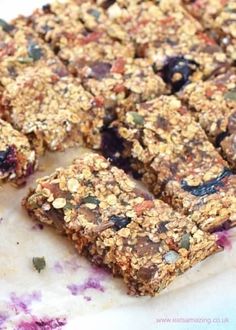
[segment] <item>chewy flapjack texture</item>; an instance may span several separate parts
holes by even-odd
[[[43,36],[46,41],[50,43],[57,53],[60,58],[67,63],[68,67],[72,73],[78,76],[83,76],[87,69],[87,65],[91,62],[104,61],[113,61],[119,57],[126,58],[134,58],[134,45],[123,35],[122,26],[111,21],[102,7],[98,7],[95,3],[86,1],[80,1],[77,3],[69,2],[65,4],[54,3],[48,7],[36,11],[30,18],[30,22],[34,29]]]
[[[236,58],[236,5],[235,0],[201,0],[193,1],[183,0],[184,4],[189,11],[191,15],[195,16],[199,20],[202,22],[203,26],[207,29],[208,33],[212,35],[235,62]]]
[[[94,96],[85,90],[82,86],[80,80],[67,75],[67,76],[60,77],[49,68],[40,67],[38,68],[29,68],[13,82],[6,87],[2,94],[2,116],[12,123],[16,128],[28,136],[38,154],[42,154],[47,149],[54,151],[57,150],[62,150],[77,143],[83,144],[83,138],[87,143],[95,146],[95,142],[98,138],[99,131],[102,126],[105,115],[105,109],[96,103]]]
[[[31,67],[35,68],[40,67],[51,68],[57,74],[64,75],[66,72],[66,68],[55,55],[49,47],[37,34],[32,28],[26,25],[26,20],[20,17],[10,24],[6,23],[10,27],[5,31],[0,31],[1,42],[0,51],[0,85],[6,86],[10,83],[15,80],[17,76],[24,73],[25,69]]]
[[[61,231],[66,233],[74,243],[79,253],[85,254],[94,262],[100,265],[106,266],[111,269],[114,275],[121,275],[126,283],[130,294],[153,295],[167,286],[174,278],[219,249],[216,243],[216,237],[200,230],[191,219],[185,217],[176,212],[161,200],[153,200],[151,196],[140,189],[123,171],[111,166],[103,157],[95,154],[89,154],[80,159],[75,160],[72,165],[65,169],[61,168],[57,170],[51,175],[38,180],[36,189],[30,192],[29,196],[24,201],[24,205],[30,215],[37,220],[56,227]]]
[[[128,150],[131,163],[134,159],[135,169],[141,174],[144,181],[156,195],[162,196],[162,198],[180,211],[190,214],[201,228],[205,230],[214,230],[228,222],[233,226],[236,219],[235,177],[230,170],[227,163],[223,160],[212,144],[208,140],[202,128],[193,118],[186,107],[174,96],[163,96],[154,100],[137,105],[121,117],[113,127],[118,133],[126,151]]]
[[[36,160],[35,153],[31,148],[29,143],[27,139],[24,135],[17,131],[8,123],[0,119],[0,184],[3,179],[12,180],[17,184],[23,184],[26,180],[29,175],[33,173],[35,169],[37,164]]]
[[[189,84],[179,94],[180,98],[186,102],[197,120],[205,131],[207,135],[214,145],[222,151],[223,155],[234,169],[236,166],[236,71],[232,69],[226,73],[215,78],[207,81]]]

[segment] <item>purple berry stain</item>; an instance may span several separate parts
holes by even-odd
[[[231,238],[229,233],[230,232],[225,230],[225,231],[216,232],[217,238],[218,236],[217,243],[218,245],[226,249],[227,250],[231,250],[232,246],[232,243]]]
[[[0,312],[0,330],[3,330],[5,327],[5,323],[8,319],[9,318],[7,314],[4,312]]]
[[[11,171],[15,169],[17,165],[17,160],[15,147],[13,146],[9,146],[6,150],[2,151],[0,151],[0,171],[3,173]]]
[[[39,318],[32,316],[32,319],[28,321],[21,321],[18,325],[15,330],[51,330],[55,329],[59,330],[63,329],[63,328],[66,324],[67,323],[65,318],[58,318],[60,317],[54,318],[47,318],[49,317]]]
[[[44,225],[40,223],[36,223],[36,224],[32,226],[32,230],[39,231],[43,230],[44,229]]]
[[[67,288],[73,296],[82,295],[85,291],[89,289],[93,289],[102,292],[106,291],[105,290],[104,286],[101,284],[101,280],[97,278],[94,278],[90,277],[82,284],[69,284],[67,287]]]
[[[20,296],[17,296],[14,292],[10,294],[10,304],[9,304],[12,310],[14,310],[16,314],[25,313],[25,314],[29,314],[30,312],[30,308],[32,303],[36,301],[41,301],[41,293],[38,291],[33,291],[33,292],[29,294],[25,294]]]

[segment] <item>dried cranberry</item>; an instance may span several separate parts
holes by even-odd
[[[17,163],[16,152],[14,147],[13,146],[9,146],[5,151],[0,151],[0,170],[2,173],[13,170],[16,168]]]
[[[112,216],[108,219],[114,223],[114,226],[113,226],[116,231],[120,230],[121,229],[126,227],[131,221],[131,219],[127,217],[123,216],[118,216],[114,215]]]
[[[110,63],[106,62],[98,62],[100,61],[93,63],[90,67],[92,71],[91,73],[91,77],[92,77],[99,80],[102,79],[109,73],[112,66]]]
[[[199,66],[200,65],[193,60],[188,60],[181,56],[176,56],[178,57],[173,57],[168,59],[168,60],[161,70],[161,72],[163,79],[166,83],[171,85],[172,91],[174,93],[179,91],[183,86],[189,82],[189,78],[196,70]]]

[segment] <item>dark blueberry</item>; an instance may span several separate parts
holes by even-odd
[[[114,229],[117,231],[121,229],[126,227],[131,221],[131,219],[127,217],[123,216],[118,216],[114,215],[112,216],[108,219],[114,223]]]
[[[224,131],[226,132],[222,132],[216,136],[215,143],[215,147],[218,148],[219,148],[222,142],[226,137],[230,135],[228,131]]]
[[[161,73],[164,81],[171,86],[172,90],[173,93],[177,92],[185,85],[189,82],[189,78],[196,70],[199,66],[199,64],[192,60],[188,60],[181,56],[176,56],[178,57],[173,57],[168,59],[166,63],[161,70]]]
[[[217,178],[210,180],[207,182],[201,185],[197,186],[192,186],[188,185],[186,181],[182,180],[181,185],[182,189],[190,193],[195,196],[199,196],[210,195],[216,193],[218,188],[223,186],[223,184],[222,180],[227,177],[231,175],[232,175],[232,171],[226,168],[223,171]]]
[[[101,5],[103,9],[107,9],[111,6],[117,1],[115,0],[106,0],[101,4],[103,5]]]
[[[33,59],[33,61],[38,61],[43,55],[43,51],[39,46],[38,44],[33,41],[30,41],[28,45],[28,53],[29,57]]]
[[[116,107],[113,105],[111,106],[106,107],[105,112],[105,116],[103,122],[104,127],[106,127],[110,125],[113,121],[117,119]]]
[[[113,128],[105,128],[102,133],[102,137],[101,150],[105,158],[109,158],[110,160],[114,160],[117,158],[121,157],[122,150],[123,152],[124,150],[124,142],[122,138],[118,135],[117,129]]]
[[[166,221],[162,221],[162,223],[161,221],[158,227],[158,232],[161,233],[166,233],[168,230],[169,229],[165,226],[170,222]]]
[[[17,161],[15,149],[13,146],[9,146],[5,151],[0,151],[0,170],[3,174],[4,173],[15,169],[17,165]]]
[[[130,158],[128,157],[123,156],[122,154],[125,148],[124,145],[124,141],[119,135],[116,129],[114,128],[104,128],[102,132],[102,136],[101,151],[104,157],[108,159],[111,163],[113,165],[124,170],[127,173],[132,172],[130,161]]]
[[[0,26],[3,30],[3,31],[7,32],[7,33],[12,31],[12,29],[13,31],[15,27],[12,25],[6,22],[5,20],[1,19],[0,20]]]
[[[43,5],[42,8],[43,12],[46,14],[50,14],[51,12],[51,5],[49,4],[45,4],[47,5]]]
[[[91,73],[91,77],[92,77],[99,80],[102,79],[109,73],[112,66],[110,63],[106,62],[98,62],[100,61],[93,63],[90,67],[92,71]]]
[[[223,231],[227,231],[232,228],[232,221],[230,220],[228,220],[226,221],[219,226],[217,227],[213,227],[215,228],[209,231],[212,233],[221,232]]]

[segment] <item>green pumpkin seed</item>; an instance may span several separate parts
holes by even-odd
[[[191,235],[187,233],[183,235],[181,240],[180,243],[180,247],[185,249],[188,250],[189,250],[190,244],[190,239]]]
[[[136,112],[129,112],[129,114],[131,115],[133,122],[137,125],[141,125],[141,127],[144,123],[144,117]]]
[[[166,263],[171,264],[175,263],[179,258],[180,257],[178,253],[175,251],[172,250],[168,251],[164,256],[164,260],[165,258]]]
[[[86,197],[82,200],[81,204],[94,204],[98,206],[100,203],[100,202],[96,197],[92,196],[88,196]]]
[[[38,61],[43,55],[43,51],[35,42],[31,41],[30,40],[28,47],[28,53],[29,57],[33,59],[33,61]]]
[[[18,60],[19,63],[23,64],[32,63],[33,61],[34,60],[30,57],[19,57]]]
[[[8,32],[12,32],[10,31],[14,30],[14,26],[10,24],[8,24],[5,20],[1,19],[0,20],[0,27],[4,30],[2,31]]]
[[[34,268],[40,273],[46,266],[46,262],[44,257],[33,257],[32,261],[33,263]]]
[[[228,92],[224,95],[224,99],[229,100],[231,100],[236,101],[236,89],[234,89]]]

